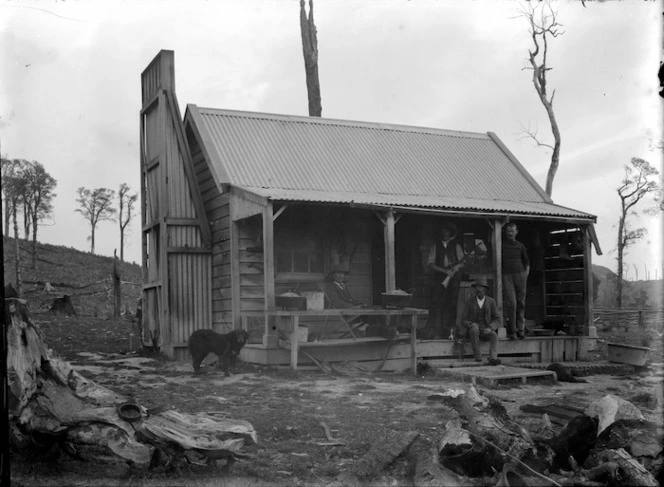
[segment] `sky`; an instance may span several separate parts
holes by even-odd
[[[174,0],[20,1],[6,0],[0,3],[0,147],[3,157],[38,160],[58,182],[52,220],[39,227],[39,240],[89,251],[89,225],[76,210],[77,187],[118,189],[122,182],[139,191],[139,144],[140,74],[161,48],[175,51],[176,92],[182,113],[189,102],[204,107],[300,115],[308,114],[297,0]],[[544,141],[551,142],[547,116],[532,86],[531,71],[524,69],[531,44],[526,20],[519,14],[525,3],[514,0],[364,0],[315,0],[314,15],[318,32],[319,66],[323,117],[476,132],[495,132],[543,188],[551,153],[524,136],[524,127],[536,128]],[[616,270],[617,225],[620,203],[616,190],[632,157],[642,157],[662,171],[662,151],[652,147],[661,141],[663,104],[657,74],[662,56],[662,1],[585,1],[552,1],[565,33],[550,42],[549,89],[556,89],[554,108],[562,136],[561,161],[553,188],[553,202],[597,215],[596,228],[603,255],[593,254],[593,262]],[[627,253],[626,279],[663,278],[662,214],[653,218],[641,214],[631,217],[634,226],[645,226],[649,233]],[[96,233],[96,253],[110,255],[119,247],[118,223],[101,222]],[[131,225],[125,249],[126,260],[140,262],[140,220],[137,216]]]

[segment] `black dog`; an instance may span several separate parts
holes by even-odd
[[[208,329],[194,331],[191,335],[188,342],[188,348],[192,358],[194,370],[196,374],[200,373],[200,366],[202,362],[209,353],[213,353],[217,355],[219,359],[218,367],[224,366],[225,376],[229,376],[229,368],[231,364],[235,367],[236,358],[242,348],[246,343],[248,339],[248,333],[244,330],[235,330],[225,334],[220,334]]]
[[[553,371],[556,373],[558,382],[562,382],[583,383],[588,382],[584,379],[580,379],[576,377],[576,372],[574,369],[566,367],[559,363],[551,363],[547,368],[547,370]]]

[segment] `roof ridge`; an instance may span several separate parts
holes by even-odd
[[[197,107],[199,111],[214,115],[222,115],[276,121],[285,121],[293,123],[332,125],[355,127],[377,130],[388,130],[400,132],[409,132],[456,137],[491,140],[488,133],[452,130],[429,127],[377,122],[317,117],[312,117],[299,115],[279,114],[263,112],[257,112],[206,107]]]

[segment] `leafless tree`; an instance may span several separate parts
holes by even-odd
[[[82,214],[91,226],[91,234],[89,238],[91,242],[91,254],[95,252],[95,232],[97,224],[101,221],[113,221],[116,211],[112,206],[115,193],[113,190],[106,188],[98,188],[94,190],[79,186],[78,191],[79,197],[77,200],[81,208],[74,210]]]
[[[318,57],[317,34],[313,13],[313,0],[309,0],[309,14],[308,19],[305,9],[305,0],[300,0],[300,22],[301,32],[308,96],[308,100],[309,116],[321,117],[322,112],[321,97],[318,70]]]
[[[547,113],[554,141],[553,145],[543,142],[539,139],[537,131],[527,129],[526,134],[536,142],[538,146],[549,147],[552,151],[551,160],[546,181],[546,192],[550,197],[552,193],[553,183],[560,161],[561,135],[553,108],[555,89],[549,97],[549,88],[547,82],[547,73],[553,69],[549,64],[548,56],[549,52],[549,43],[551,39],[563,34],[562,26],[557,19],[557,14],[547,1],[539,5],[533,5],[529,3],[523,14],[529,24],[529,31],[534,45],[528,52],[528,66],[525,68],[533,71],[532,80],[536,92]]]
[[[36,161],[32,161],[25,171],[25,188],[24,199],[28,202],[26,209],[30,226],[32,229],[32,268],[36,269],[37,249],[37,238],[39,222],[50,216],[53,209],[52,201],[55,196],[54,190],[58,182],[47,172],[42,164]]]
[[[118,193],[119,201],[119,217],[118,219],[120,231],[120,260],[124,262],[124,248],[125,236],[128,231],[127,228],[133,216],[133,208],[138,198],[138,193],[129,194],[131,188],[125,183],[121,183]]]
[[[625,176],[617,191],[621,201],[621,211],[618,224],[617,257],[618,264],[617,269],[618,274],[617,281],[617,307],[622,308],[622,299],[624,267],[624,257],[629,247],[644,236],[647,231],[645,227],[635,228],[630,228],[628,217],[636,214],[634,208],[648,193],[655,193],[662,189],[656,179],[659,172],[647,161],[636,157],[631,159],[630,164],[624,166]]]
[[[10,218],[13,223],[13,229],[15,248],[15,270],[16,290],[20,298],[22,295],[21,260],[19,237],[18,213],[23,201],[26,186],[25,169],[28,165],[28,161],[20,159],[14,159],[10,161],[6,159],[3,162],[2,189],[5,196],[5,203],[7,215],[5,222],[6,226],[6,233],[9,234],[9,224]]]

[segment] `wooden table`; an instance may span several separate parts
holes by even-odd
[[[413,374],[416,375],[417,358],[416,355],[416,332],[418,316],[427,316],[429,311],[425,309],[413,308],[348,308],[343,309],[303,310],[272,310],[243,312],[243,316],[264,317],[265,319],[266,335],[270,334],[269,317],[281,317],[290,318],[291,322],[291,328],[290,339],[291,345],[290,349],[291,353],[290,363],[293,370],[297,369],[299,346],[299,341],[297,335],[298,328],[301,317],[312,317],[348,315],[371,316],[386,316],[388,323],[392,316],[411,316],[411,331],[410,335],[411,349],[411,366]]]

